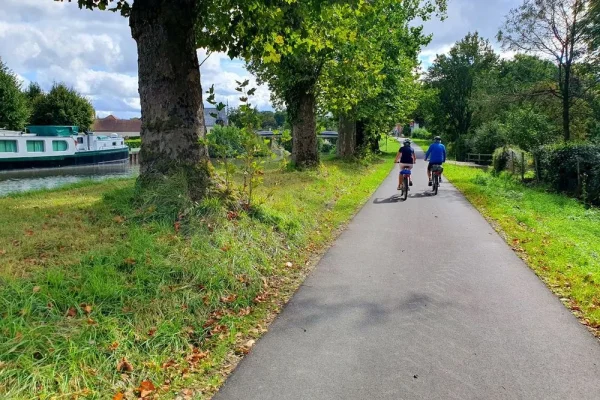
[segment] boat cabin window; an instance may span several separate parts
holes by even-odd
[[[77,143],[79,144],[83,144],[83,137],[77,137]]]
[[[17,141],[15,140],[0,140],[0,153],[14,153],[18,152],[17,145]]]
[[[52,143],[53,147],[53,151],[67,151],[68,149],[68,144],[66,141],[62,140],[54,140]]]
[[[27,143],[27,151],[30,152],[44,152],[45,150],[45,145],[44,141],[38,140],[28,140]]]

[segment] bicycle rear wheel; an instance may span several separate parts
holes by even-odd
[[[409,185],[409,181],[407,177],[405,176],[404,175],[403,184],[403,191],[402,195],[404,201],[405,200],[407,199]]]
[[[434,195],[436,195],[438,194],[439,180],[439,176],[436,174],[434,174],[433,181],[433,189]]]

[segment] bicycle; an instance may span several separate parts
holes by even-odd
[[[412,174],[411,169],[406,166],[405,165],[400,173],[403,177],[403,183],[401,187],[401,192],[400,196],[404,201],[407,199],[409,188],[409,178]]]
[[[432,190],[435,196],[436,195],[437,195],[442,172],[443,172],[443,167],[440,165],[435,165],[431,168],[432,178]]]

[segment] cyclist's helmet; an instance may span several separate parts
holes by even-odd
[[[441,142],[441,137],[439,136],[435,136],[434,139],[434,141],[439,142]]]
[[[403,143],[404,143],[405,146],[407,146],[411,144],[411,140],[409,139],[405,139]]]

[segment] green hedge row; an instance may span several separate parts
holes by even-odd
[[[141,146],[141,138],[136,138],[132,139],[127,139],[125,140],[125,144],[129,146],[130,149],[136,148],[140,148]]]
[[[538,179],[550,185],[554,190],[567,193],[580,198],[589,204],[600,205],[600,144],[588,143],[560,144],[543,146],[534,153],[537,163],[537,171]]]

